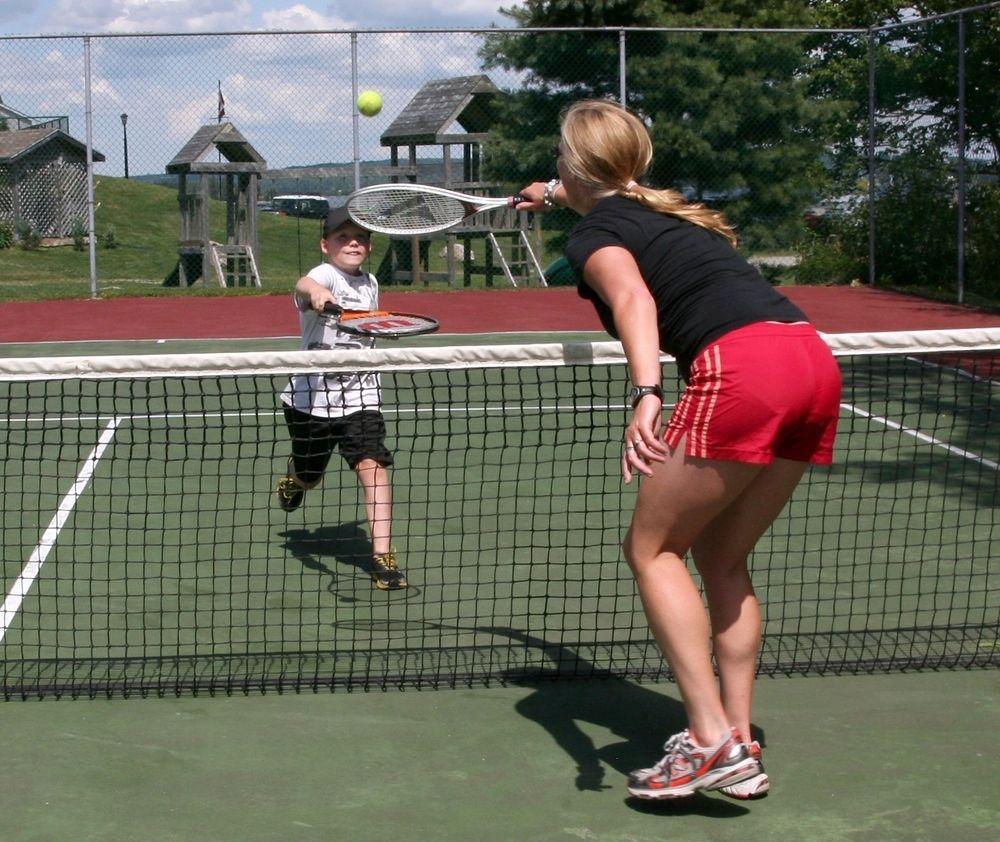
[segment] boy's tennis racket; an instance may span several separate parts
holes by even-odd
[[[323,311],[324,315],[335,318],[339,329],[350,334],[372,337],[395,338],[425,334],[437,331],[440,323],[435,319],[427,316],[378,310],[353,311],[344,309],[334,303],[327,303]]]
[[[371,231],[391,235],[409,236],[434,233],[454,227],[469,217],[484,211],[500,208],[511,208],[526,199],[518,195],[502,198],[476,196],[425,185],[403,183],[375,185],[363,188],[348,196],[346,205],[348,213],[357,224]]]

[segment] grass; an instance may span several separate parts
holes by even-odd
[[[262,214],[258,218],[258,251],[256,256],[262,284],[261,288],[218,288],[213,279],[204,287],[200,280],[191,288],[163,287],[163,280],[176,268],[180,220],[176,189],[113,176],[95,178],[95,225],[98,241],[96,253],[98,297],[140,296],[264,294],[286,293],[298,278],[319,262],[319,220]],[[88,298],[91,294],[88,250],[77,251],[71,244],[28,251],[15,247],[0,251],[0,301]],[[211,199],[209,217],[213,241],[225,242],[226,203]],[[388,238],[376,236],[369,268],[375,272],[389,245]],[[430,270],[442,271],[446,262],[440,255],[444,242],[435,240],[430,247]],[[434,281],[420,287],[424,289],[449,289],[447,282]],[[102,246],[109,231],[113,231],[116,248]],[[474,276],[473,285],[484,286],[484,277]],[[501,276],[494,284],[506,284]]]

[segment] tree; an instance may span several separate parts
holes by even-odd
[[[814,200],[829,106],[809,99],[809,74],[813,58],[806,35],[785,33],[629,31],[626,40],[627,104],[648,122],[656,154],[649,183],[683,190],[692,200],[703,200],[727,213],[748,248],[785,247],[799,235],[802,210]],[[492,172],[516,183],[541,177],[552,170],[559,112],[568,102],[585,97],[619,98],[618,32],[506,32],[488,38],[482,53],[486,64],[524,72],[526,83],[509,100],[491,152]],[[786,0],[765,4],[736,0],[704,0],[585,3],[568,0],[531,0],[503,12],[521,27],[802,27],[815,20],[807,0]]]
[[[840,39],[830,43],[812,69],[812,95],[827,102],[837,97],[847,105],[830,138],[832,177],[847,192],[867,167],[869,43],[875,49],[875,263],[878,281],[939,291],[954,298],[958,256],[958,109],[959,16],[932,17],[961,9],[965,4],[951,0],[922,0],[905,4],[849,0],[841,3],[817,3],[817,19],[825,26],[878,26],[870,39]],[[994,84],[1000,62],[1000,3],[964,15],[966,84],[965,89],[967,264],[967,281],[977,298],[995,301],[1000,295],[1000,284],[991,268],[1000,258],[994,226],[1000,204],[1000,189],[996,185],[1000,147],[1000,103]],[[867,237],[857,237],[859,217],[869,215],[866,203],[853,214],[834,222],[825,233],[831,237],[825,251],[839,250],[848,265],[867,261]],[[829,264],[831,256],[812,245],[809,254]]]

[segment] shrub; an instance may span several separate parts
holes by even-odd
[[[117,248],[119,244],[117,238],[115,226],[109,225],[99,237],[99,244],[106,249],[113,249]]]
[[[9,248],[13,245],[14,239],[14,233],[12,227],[7,223],[0,223],[0,250]]]
[[[26,251],[30,251],[38,249],[41,244],[41,237],[37,230],[29,223],[25,221],[17,222],[15,229],[16,235],[20,248]]]
[[[70,234],[73,240],[73,248],[77,251],[82,251],[86,250],[89,237],[89,231],[86,225],[82,219],[76,218],[73,222],[70,230]]]

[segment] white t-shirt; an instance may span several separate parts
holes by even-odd
[[[324,417],[338,418],[363,409],[378,409],[380,404],[379,388],[380,382],[377,373],[293,375],[280,397],[283,403],[308,414]],[[326,262],[308,271],[307,276],[332,292],[337,303],[346,310],[378,309],[378,285],[376,277],[368,272],[350,276]],[[300,346],[303,351],[320,344],[333,348],[353,349],[374,347],[374,338],[357,336],[337,330],[335,320],[316,312],[293,294],[299,315],[302,340]]]

